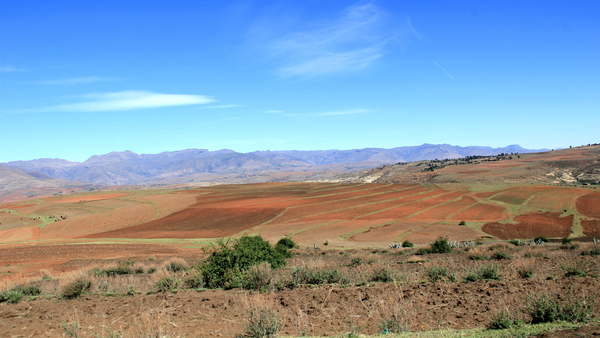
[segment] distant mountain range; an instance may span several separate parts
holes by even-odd
[[[192,149],[154,154],[137,154],[131,151],[113,152],[102,155],[94,155],[84,162],[73,162],[61,159],[39,159],[27,161],[16,161],[0,164],[26,171],[36,180],[58,179],[88,183],[98,185],[129,185],[155,183],[200,174],[221,174],[250,175],[254,173],[264,173],[332,171],[345,172],[370,168],[380,165],[423,160],[454,158],[476,155],[495,155],[501,153],[526,153],[544,151],[527,149],[515,145],[499,148],[477,146],[463,147],[444,144],[424,144],[419,146],[408,146],[389,149],[371,148],[347,150],[285,151],[259,151],[247,153],[240,153],[230,150],[209,151],[205,149]]]
[[[53,178],[45,174],[34,171],[28,171],[12,166],[0,165],[0,200],[10,200],[12,193],[19,192],[16,198],[29,197],[52,194],[67,191],[81,191],[87,189],[96,189],[98,185]]]

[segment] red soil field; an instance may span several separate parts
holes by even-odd
[[[578,211],[586,216],[591,217],[600,218],[600,193],[595,193],[582,196],[577,200],[576,206]]]
[[[285,236],[290,237],[292,234],[300,232],[303,230],[318,226],[327,224],[329,222],[317,221],[315,222],[303,222],[280,224],[268,224],[260,227],[260,235],[264,238],[269,240],[273,242],[277,242],[280,239]],[[298,239],[294,238],[294,242]],[[305,244],[304,242],[299,244]],[[250,230],[254,231],[255,229]]]
[[[361,217],[363,219],[396,218],[394,219],[402,218],[435,206],[441,203],[448,202],[461,196],[466,192],[460,191],[458,192],[449,192],[439,196],[433,196],[430,198],[422,199],[409,204],[403,205],[381,212]]]
[[[500,201],[509,204],[516,205],[520,205],[524,203],[528,199],[538,192],[546,191],[556,189],[551,187],[544,186],[542,187],[533,187],[522,189],[512,189],[505,192],[492,198],[492,200]]]
[[[355,186],[354,190],[344,189],[349,191],[328,190],[319,192],[321,193],[310,196],[298,195],[290,195],[274,192],[271,194],[276,196],[267,196],[263,193],[254,192],[250,193],[223,196],[215,195],[201,196],[198,200],[199,203],[206,203],[205,206],[216,207],[227,207],[254,206],[254,204],[264,204],[269,202],[269,208],[281,208],[333,201],[355,197],[378,194],[395,189],[394,186],[389,186],[384,186],[366,187],[360,186],[364,189],[357,190]],[[404,189],[407,187],[401,186],[400,188]]]
[[[40,239],[75,238],[104,231],[113,230],[152,220],[156,215],[156,211],[151,204],[131,201],[103,199],[84,203],[87,212],[80,216],[74,215],[67,208],[66,212],[68,219],[50,223],[41,230]]]
[[[553,210],[563,210],[572,208],[575,204],[575,202],[579,196],[589,193],[583,189],[563,188],[540,193],[532,198],[527,204],[528,206]]]
[[[116,198],[126,196],[129,194],[125,193],[116,193],[114,194],[104,194],[92,195],[76,196],[72,196],[56,200],[49,200],[48,203],[65,203],[86,202],[95,201]]]
[[[14,205],[16,204],[2,204],[4,205],[0,205],[0,209],[15,209],[26,208],[32,206],[36,206],[37,204],[16,205]]]
[[[591,237],[600,238],[600,219],[594,219],[592,220],[582,220],[581,222],[583,229],[583,233],[587,236]]]
[[[82,236],[88,238],[214,238],[234,235],[258,225],[276,216],[284,210],[280,209],[260,208],[205,208],[195,205],[160,219],[118,230]]]
[[[436,240],[440,236],[448,236],[450,241],[461,241],[474,240],[481,237],[481,233],[465,226],[442,224],[436,224],[434,225],[416,229],[402,239],[404,240],[408,240],[414,243],[430,243]]]
[[[8,271],[17,272],[25,274],[33,272],[44,272],[54,275],[60,275],[69,269],[60,269],[59,265],[72,260],[101,259],[113,259],[139,257],[146,260],[148,257],[165,256],[172,256],[176,255],[200,253],[200,250],[194,249],[181,249],[174,246],[151,244],[98,244],[90,243],[88,244],[66,245],[22,245],[17,247],[9,245],[0,247],[0,262],[2,262],[0,269],[0,273]]]
[[[517,216],[514,219],[518,224],[487,223],[482,227],[482,231],[504,240],[513,239],[528,239],[540,236],[549,237],[567,237],[571,232],[571,227],[573,224],[574,215],[571,215],[560,218],[561,212],[533,213]]]
[[[5,230],[0,230],[0,243],[8,243],[22,241],[31,240],[35,239],[39,234],[39,228],[35,227],[30,227],[26,228],[21,228]]]
[[[413,219],[444,220],[454,213],[460,210],[475,204],[477,203],[475,199],[469,196],[462,196],[460,200],[452,202],[436,207],[414,216],[407,218],[409,219]]]
[[[485,199],[490,197],[493,195],[499,193],[496,191],[485,191],[487,192],[482,192],[474,193],[473,195],[476,197],[481,199]]]
[[[478,203],[474,205],[457,213],[450,217],[450,220],[479,221],[494,221],[506,219],[508,217],[506,208],[502,206],[485,203]]]
[[[383,222],[389,224],[352,236],[350,239],[357,242],[377,242],[384,241],[387,243],[391,243],[394,241],[402,240],[400,237],[405,234],[408,234],[413,229],[426,225],[428,222],[418,221],[397,221],[394,219],[379,219],[378,222]]]
[[[304,243],[311,244],[316,241],[317,245],[322,247],[322,245],[325,241],[329,241],[329,245],[344,246],[348,246],[347,242],[338,239],[338,237],[355,231],[365,230],[365,231],[371,227],[381,225],[381,220],[371,221],[366,221],[344,220],[344,221],[332,223],[325,226],[303,231],[291,238],[299,243]],[[386,239],[381,238],[376,243]]]
[[[397,193],[392,195],[388,194],[384,196],[378,196],[377,200],[374,198],[363,201],[352,200],[358,203],[339,211],[335,211],[336,209],[331,212],[323,214],[302,217],[303,221],[325,220],[338,219],[348,219],[359,218],[368,214],[395,207],[401,204],[410,202],[411,201],[425,198],[431,194],[439,195],[439,191],[432,192],[424,194],[402,197],[415,192],[413,188],[403,193]],[[301,213],[306,210],[299,210],[297,214]],[[288,212],[292,213],[296,210],[293,209]],[[380,198],[381,202],[374,203]],[[390,201],[386,199],[394,199]],[[381,219],[378,217],[374,219]],[[361,205],[362,203],[366,205]]]

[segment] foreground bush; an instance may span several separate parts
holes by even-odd
[[[91,288],[92,282],[82,277],[67,284],[63,287],[61,292],[61,296],[66,299],[71,299],[78,298],[85,293]]]
[[[268,262],[264,262],[258,265],[252,266],[247,270],[246,274],[246,278],[244,279],[243,286],[246,289],[254,290],[265,291],[270,284],[274,277],[272,269]]]
[[[420,248],[416,253],[417,255],[421,255],[431,253],[450,253],[452,252],[452,248],[448,240],[448,236],[444,237],[440,236],[432,243],[431,243],[429,248]]]
[[[320,271],[303,268],[297,268],[292,271],[292,284],[309,284],[313,285],[328,284],[336,283],[343,284],[348,284],[350,280],[337,270],[324,270]]]
[[[447,281],[453,282],[457,279],[454,273],[450,273],[447,268],[443,267],[435,267],[435,266],[426,269],[426,274],[430,281],[434,283],[438,281],[442,281],[444,279],[449,280]]]
[[[214,247],[208,259],[199,268],[202,274],[204,285],[209,288],[218,288],[222,287],[227,288],[240,287],[246,270],[252,266],[257,265],[263,262],[268,262],[274,270],[286,265],[285,258],[292,256],[286,247],[290,242],[286,241],[275,248],[267,241],[263,240],[260,236],[244,236],[234,242],[231,246],[222,241],[218,243],[217,247]]]
[[[236,335],[236,338],[269,338],[276,337],[281,322],[277,316],[276,312],[271,307],[260,305],[253,306],[250,306],[248,310],[248,320],[245,326],[245,333],[242,335]]]
[[[155,282],[154,286],[157,292],[163,292],[172,291],[176,289],[180,286],[180,281],[177,279],[173,277],[165,277],[160,279]]]
[[[542,294],[535,297],[529,296],[527,303],[527,307],[533,323],[549,323],[559,321],[566,321],[575,323],[588,321],[592,318],[592,314],[595,302],[588,297],[583,297],[576,298],[572,296],[571,290],[565,300],[561,301],[559,296],[551,297],[546,294]]]
[[[492,316],[492,320],[488,326],[488,329],[496,330],[509,329],[520,325],[524,322],[515,317],[515,316],[508,311],[504,310],[498,312]]]
[[[480,280],[499,280],[500,278],[498,272],[498,267],[494,265],[488,265],[478,268],[480,269],[471,270],[465,277],[465,281],[474,282]]]

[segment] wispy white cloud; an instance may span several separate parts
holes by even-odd
[[[391,20],[387,12],[372,3],[349,6],[337,19],[315,24],[316,28],[289,33],[269,44],[273,56],[282,58],[283,64],[277,71],[284,77],[301,76],[314,76],[360,70],[366,68],[385,55],[386,49],[390,42],[416,35],[415,31],[407,17],[404,24],[398,24],[396,20]]]
[[[9,66],[0,66],[0,72],[12,72],[23,71],[23,69],[13,68],[15,67]]]
[[[371,112],[370,110],[366,109],[349,109],[347,110],[329,111],[327,112],[317,113],[314,115],[323,116],[330,116],[349,115],[353,115],[366,113]]]
[[[83,95],[84,101],[73,103],[40,108],[16,110],[10,111],[15,113],[24,112],[98,112],[121,111],[126,111],[177,106],[181,106],[203,104],[214,102],[213,98],[198,95],[164,94],[145,91],[119,91],[121,92],[93,93]]]
[[[48,85],[65,85],[84,84],[113,81],[118,81],[122,79],[110,77],[75,77],[77,78],[72,78],[53,80],[44,80],[32,82],[35,84]]]
[[[201,107],[201,109],[218,109],[231,108],[242,107],[242,105],[236,104],[228,104],[224,105],[216,105],[204,107]]]

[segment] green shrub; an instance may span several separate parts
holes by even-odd
[[[154,283],[154,286],[157,292],[165,292],[172,291],[176,290],[179,286],[181,282],[177,279],[173,277],[165,277],[158,280]]]
[[[199,271],[195,271],[190,274],[184,281],[184,286],[187,288],[192,289],[196,289],[203,288],[204,284],[202,276],[200,272]]]
[[[497,266],[493,265],[486,265],[474,270],[469,271],[465,277],[465,281],[474,282],[482,279],[491,280],[499,280],[498,270]]]
[[[490,258],[496,260],[510,259],[510,257],[507,253],[503,252],[496,252],[492,254]]]
[[[104,271],[107,276],[126,275],[135,273],[131,267],[134,263],[130,261],[119,261],[117,266],[109,268]]]
[[[456,277],[455,278],[455,274],[449,272],[447,268],[443,267],[431,267],[426,269],[426,274],[429,279],[432,283],[446,279],[452,282],[454,282]]]
[[[440,236],[430,245],[430,252],[433,253],[448,253],[452,252],[452,248],[448,240],[448,236],[444,237]]]
[[[591,298],[582,296],[578,298],[572,297],[572,290],[568,290],[570,291],[561,303],[560,296],[551,297],[546,294],[542,294],[535,297],[529,296],[527,306],[529,312],[532,319],[532,323],[544,323],[560,321],[566,321],[575,323],[580,322],[587,322],[592,318],[592,314],[595,303]]]
[[[564,245],[569,244],[572,242],[572,239],[567,237],[564,237],[562,240],[562,244]]]
[[[67,284],[63,287],[61,292],[61,296],[66,299],[71,299],[78,298],[85,293],[91,288],[92,282],[82,277],[75,280]]]
[[[394,281],[394,275],[392,271],[384,267],[382,267],[373,271],[373,274],[369,276],[369,281],[374,282],[383,282],[385,283]]]
[[[181,263],[176,261],[170,261],[165,267],[166,270],[170,272],[174,272],[186,271],[187,267]]]
[[[2,297],[6,302],[14,304],[19,303],[25,295],[20,291],[18,290],[12,289],[3,294],[1,298],[0,299],[0,303]]]
[[[543,243],[549,242],[548,238],[547,238],[543,236],[539,236],[534,239],[535,242],[545,242]]]
[[[432,253],[430,248],[420,248],[414,253],[417,255],[423,255]]]
[[[581,255],[586,256],[596,256],[600,255],[600,247],[597,247],[593,249],[588,251],[583,251],[582,250]]]
[[[265,291],[270,284],[274,276],[271,266],[268,262],[264,262],[260,264],[252,266],[246,271],[246,277],[243,282],[244,289]]]
[[[466,222],[464,221],[460,221],[459,224],[461,226],[465,226],[466,224]]]
[[[354,257],[356,258],[352,258],[351,263],[350,262],[349,266],[354,267],[361,265],[363,263],[363,259],[359,257]]]
[[[206,261],[200,267],[205,285],[210,288],[227,287],[238,287],[244,272],[250,267],[267,261],[274,270],[285,265],[285,258],[291,255],[282,245],[276,249],[259,236],[244,236],[234,242],[231,246],[222,241],[218,243],[217,247],[213,247],[211,254]]]
[[[473,254],[468,256],[468,259],[473,260],[486,260],[489,258],[485,255],[481,254]]]
[[[337,270],[324,270],[320,271],[308,269],[301,267],[292,270],[291,275],[291,279],[294,284],[309,284],[313,285],[328,284],[336,283],[343,284],[348,284],[349,280],[342,273]]]
[[[276,243],[276,247],[279,246],[283,247],[287,249],[292,249],[296,247],[296,244],[291,238],[287,237],[283,237]]]
[[[521,325],[521,320],[516,319],[507,311],[500,311],[492,316],[492,320],[488,326],[488,329],[496,330],[507,329]]]
[[[555,322],[561,319],[561,308],[559,304],[557,299],[551,299],[547,294],[543,294],[536,297],[529,296],[527,303],[527,308],[532,319],[531,321],[533,324],[540,323],[544,323]]]
[[[95,267],[89,271],[88,274],[93,276],[100,277],[101,277],[105,275],[105,270],[99,267]]]
[[[524,244],[524,243],[517,239],[512,239],[508,241],[510,242],[509,243],[514,245],[517,246],[523,246]]]
[[[155,273],[157,269],[153,267],[151,269],[150,267],[147,271],[147,274],[151,274]]]
[[[407,240],[405,240],[404,242],[403,240],[402,247],[406,248],[410,248],[414,247],[414,245],[411,241]]]
[[[37,296],[41,294],[41,289],[39,286],[35,285],[26,285],[22,284],[14,287],[12,290],[18,291],[22,293],[23,295],[28,296]]]
[[[245,325],[245,333],[242,335],[238,335],[235,337],[256,338],[270,338],[275,337],[279,329],[281,322],[277,316],[276,312],[268,306],[256,305],[254,306],[250,306],[248,310],[248,319]]]
[[[563,266],[562,268],[566,271],[565,276],[566,277],[588,277],[589,275],[588,271],[586,271],[587,269],[577,266]]]
[[[532,277],[534,273],[534,269],[530,267],[528,268],[519,268],[517,271],[518,273],[521,278],[530,278]]]
[[[582,296],[578,298],[574,298],[572,294],[572,290],[569,290],[569,293],[562,307],[562,320],[575,323],[581,323],[589,321],[592,317],[593,312],[595,303],[591,298]]]
[[[392,314],[390,317],[379,322],[378,325],[384,334],[393,333],[400,333],[408,330],[404,320],[403,313],[401,310],[398,314]]]

